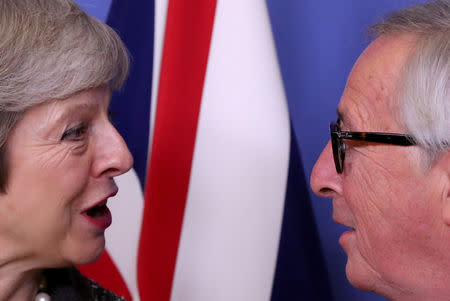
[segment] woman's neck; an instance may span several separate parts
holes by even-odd
[[[39,285],[43,279],[42,270],[43,265],[41,260],[37,257],[35,253],[30,250],[21,247],[21,244],[14,244],[10,236],[5,235],[6,229],[1,229],[0,234],[0,301],[34,301],[39,288]]]
[[[40,270],[35,270],[21,271],[18,269],[12,269],[8,266],[0,265],[0,301],[33,301],[38,291],[40,282],[41,282],[43,276]]]

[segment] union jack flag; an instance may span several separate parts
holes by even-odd
[[[100,260],[92,265],[80,267],[83,272],[106,287],[130,300],[181,301],[231,300],[236,301],[331,300],[330,293],[295,135],[290,121],[289,106],[285,96],[267,3],[259,0],[235,1],[198,0],[194,2],[181,0],[158,0],[154,1],[113,1],[107,22],[118,31],[131,53],[131,72],[124,88],[113,97],[110,109],[118,113],[113,119],[116,126],[124,137],[135,159],[134,170],[116,179],[120,190],[116,198],[109,202],[114,221],[106,236],[106,251]]]

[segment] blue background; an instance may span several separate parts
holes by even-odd
[[[346,79],[354,62],[371,40],[365,32],[370,25],[382,19],[388,12],[426,1],[422,0],[342,0],[338,1],[322,0],[267,0],[284,83],[294,129],[300,148],[305,174],[309,177],[315,161],[329,138],[328,123],[336,119],[335,110],[345,85]],[[340,300],[376,301],[385,299],[374,294],[359,291],[350,286],[345,277],[346,256],[338,244],[338,239],[344,228],[334,223],[331,218],[332,209],[330,200],[317,197],[310,192],[313,208],[334,299]],[[111,0],[77,0],[81,7],[100,20],[105,21],[111,4]]]

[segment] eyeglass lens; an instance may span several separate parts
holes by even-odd
[[[331,124],[330,122],[330,129],[332,145],[333,155],[337,173],[339,173],[339,174],[343,172],[343,166],[345,155],[345,145],[342,139],[338,137],[338,132],[340,132],[340,130],[339,126],[336,122],[332,122]]]

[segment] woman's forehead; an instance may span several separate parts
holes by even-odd
[[[109,89],[100,88],[96,88],[83,91],[63,100],[52,100],[52,101],[40,104],[26,111],[21,121],[28,123],[36,129],[44,128],[53,125],[67,122],[78,116],[95,113],[108,107],[110,99],[110,94]]]

